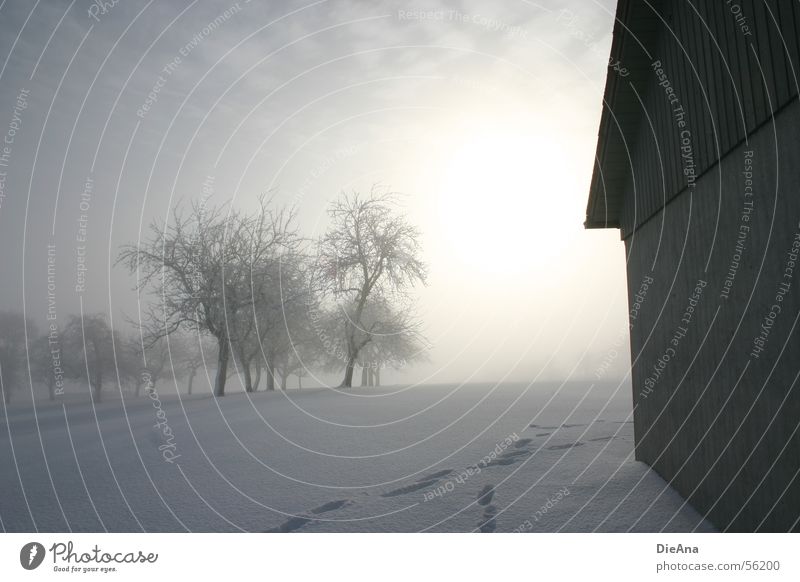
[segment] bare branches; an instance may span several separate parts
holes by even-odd
[[[309,347],[318,337],[311,312],[319,312],[320,296],[326,293],[343,306],[345,343],[351,368],[360,350],[377,336],[402,327],[390,309],[376,309],[383,304],[401,305],[413,284],[426,282],[426,267],[420,256],[419,231],[397,212],[399,196],[376,185],[366,197],[356,193],[342,196],[328,208],[333,227],[318,243],[315,257],[305,255],[303,241],[297,232],[295,209],[276,208],[268,196],[259,197],[256,212],[247,214],[226,206],[209,208],[195,201],[187,210],[175,209],[167,223],[151,223],[148,236],[141,244],[124,246],[117,260],[137,276],[137,290],[148,289],[157,300],[144,310],[138,323],[147,348],[157,345],[160,339],[184,328],[208,333],[218,340],[217,394],[223,394],[228,360],[231,354],[248,390],[255,389],[263,365],[268,371],[268,386],[272,385],[276,368],[286,374],[301,367],[303,358],[318,359]],[[383,313],[383,319],[365,318],[365,313]],[[255,385],[251,378],[252,367],[256,372]]]
[[[324,236],[319,244],[320,265],[329,280],[330,290],[336,293],[354,293],[358,300],[364,298],[377,287],[385,294],[401,291],[418,282],[425,284],[427,277],[427,267],[420,257],[420,231],[406,221],[405,217],[396,214],[397,193],[381,193],[374,186],[370,196],[365,198],[356,193],[343,195],[330,206],[329,213],[334,225]]]
[[[396,193],[373,186],[369,195],[363,198],[359,193],[343,194],[328,208],[332,226],[318,243],[318,266],[327,283],[327,290],[346,305],[347,319],[344,332],[349,356],[343,386],[351,386],[353,366],[361,349],[369,343],[380,324],[377,320],[369,326],[365,325],[364,318],[368,303],[376,297],[381,298],[376,304],[394,299],[402,300],[415,283],[425,284],[427,277],[427,267],[420,257],[420,231],[397,213],[398,197]]]
[[[209,208],[195,201],[188,212],[175,209],[169,224],[153,223],[150,227],[150,237],[137,246],[124,246],[117,260],[138,276],[137,289],[148,287],[159,301],[147,310],[140,325],[151,343],[182,328],[206,331],[215,337],[219,344],[219,365],[216,394],[224,394],[225,369],[230,348],[236,349],[251,336],[255,323],[250,309],[259,297],[270,276],[266,267],[287,253],[295,252],[301,242],[294,225],[295,210],[275,209],[267,195],[258,199],[258,212],[246,214],[225,206]]]

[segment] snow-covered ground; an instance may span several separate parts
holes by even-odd
[[[36,410],[21,397],[0,413],[0,518],[4,531],[296,531],[319,532],[382,531],[713,531],[712,527],[655,473],[633,458],[633,427],[630,415],[630,386],[591,383],[539,384],[404,386],[351,390],[344,393],[326,389],[231,395],[217,401],[209,396],[176,397],[174,389],[164,384],[158,402],[148,397],[113,399],[96,405],[73,398],[60,403],[37,402]]]

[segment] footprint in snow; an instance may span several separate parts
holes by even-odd
[[[477,500],[478,504],[482,506],[487,506],[491,501],[494,495],[494,485],[488,484],[478,493]]]
[[[530,456],[531,451],[527,449],[522,449],[520,450],[507,451],[485,464],[485,467],[500,466],[507,466],[516,463],[521,457]]]
[[[353,502],[350,500],[334,500],[326,503],[316,508],[311,510],[311,513],[317,515],[340,509],[351,504]]]
[[[309,523],[315,521],[310,517],[301,515],[291,517],[277,527],[266,531],[266,533],[289,533],[297,530]],[[310,514],[318,515],[340,509],[353,503],[351,500],[337,500],[328,502],[320,506],[311,510]]]
[[[287,533],[295,531],[310,522],[310,518],[299,516],[295,516],[290,518],[276,528],[269,529],[266,533]]]
[[[485,507],[481,520],[478,524],[478,528],[481,533],[494,533],[496,530],[496,518],[497,510],[494,505],[489,505]]]
[[[522,448],[532,442],[532,438],[525,438],[517,441],[514,445],[515,448]]]
[[[434,473],[421,477],[416,481],[420,482],[423,481],[427,481],[440,478],[450,474],[453,472],[453,469],[443,469],[445,470],[438,471]]]
[[[556,445],[548,447],[546,448],[549,450],[559,450],[570,449],[576,447],[583,446],[585,443],[578,441],[578,442],[562,445]]]
[[[519,460],[515,457],[503,457],[501,456],[485,464],[485,467],[501,466],[505,466],[513,464]]]
[[[438,479],[432,479],[419,482],[406,486],[381,494],[381,497],[393,497],[410,493],[427,488],[437,483]]]

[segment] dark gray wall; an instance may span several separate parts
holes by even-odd
[[[800,104],[797,99],[733,150],[699,179],[694,190],[683,192],[624,240],[628,259],[629,301],[635,303],[645,276],[652,277],[631,332],[637,458],[649,464],[719,528],[734,531],[797,531],[800,517],[800,487],[797,476],[800,466],[800,381],[800,256],[789,279],[786,275],[793,240],[800,232]],[[783,282],[789,283],[760,355],[752,355],[754,343]],[[745,150],[753,150],[753,209],[749,223],[744,221]],[[681,321],[698,280],[707,282],[688,325]],[[742,224],[749,226],[738,268],[732,268]],[[665,353],[671,356],[654,385],[645,384]],[[679,326],[686,328],[685,336],[670,344]],[[727,277],[730,288],[729,298],[721,295]]]
[[[627,41],[621,60],[624,66],[638,57],[640,43],[648,46],[646,58],[651,63],[659,61],[665,77],[661,78],[651,68],[643,78],[632,80],[638,96],[635,104],[618,103],[611,108],[621,115],[625,107],[635,107],[643,119],[625,134],[630,153],[628,180],[619,219],[624,238],[630,235],[637,226],[652,217],[664,204],[687,188],[686,161],[681,156],[681,129],[677,125],[674,109],[682,106],[689,137],[692,169],[699,175],[708,170],[721,158],[797,96],[800,73],[800,5],[794,0],[775,0],[765,4],[759,0],[738,0],[734,3],[718,2],[687,2],[683,0],[664,0],[652,4],[658,11],[657,24],[650,24],[654,32],[640,31]],[[665,80],[677,100],[670,103],[667,98]],[[649,37],[658,35],[654,44]]]

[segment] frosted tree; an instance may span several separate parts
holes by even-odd
[[[63,386],[63,370],[61,366],[61,360],[62,356],[60,346],[56,341],[52,344],[47,333],[39,336],[30,343],[29,352],[29,361],[32,379],[47,387],[49,400],[54,400],[56,395],[57,382]]]
[[[266,373],[267,390],[274,390],[276,378],[281,372],[289,354],[303,341],[302,325],[306,311],[316,292],[307,275],[306,259],[299,250],[300,239],[296,238],[284,245],[282,252],[254,267],[250,289],[253,299],[251,308],[242,312],[235,322],[234,350],[243,378],[246,392],[256,391],[260,383],[263,369]]]
[[[143,338],[137,335],[128,341],[128,357],[130,361],[129,366],[135,375],[135,395],[138,397],[142,388],[155,389],[160,380],[172,378],[176,380],[184,375],[186,369],[182,364],[186,357],[183,352],[185,345],[177,335],[169,336],[157,336],[153,338]]]
[[[361,386],[380,386],[382,370],[389,368],[400,370],[405,368],[413,362],[427,360],[428,342],[421,330],[421,321],[415,316],[412,307],[393,308],[385,303],[379,301],[367,308],[365,318],[365,325],[370,326],[372,321],[377,321],[376,331],[372,334],[371,341],[362,349],[358,362],[362,369]]]
[[[65,369],[70,376],[77,379],[87,379],[93,399],[98,402],[102,400],[102,387],[109,376],[114,377],[118,372],[115,349],[123,350],[123,342],[111,329],[104,314],[96,313],[82,316],[72,315],[64,329],[64,340],[66,357],[65,362]]]
[[[182,376],[186,378],[187,393],[191,395],[194,389],[194,381],[199,371],[207,368],[209,364],[216,361],[217,353],[217,346],[214,338],[206,334],[186,333],[174,334],[170,336],[169,343],[174,369],[178,377]]]
[[[373,187],[369,195],[343,194],[331,204],[328,213],[331,220],[331,227],[319,242],[318,258],[320,273],[327,281],[327,289],[334,297],[344,319],[343,337],[346,354],[344,376],[341,387],[352,387],[353,372],[361,351],[386,322],[376,319],[367,323],[365,315],[370,298],[379,297],[390,305],[403,303],[414,284],[426,282],[426,266],[420,257],[419,230],[410,224],[398,211],[398,200],[395,194]]]
[[[254,273],[296,238],[292,212],[272,209],[266,198],[260,198],[257,213],[250,215],[225,207],[210,208],[195,202],[187,214],[175,209],[170,224],[162,225],[154,222],[150,227],[151,235],[140,246],[129,245],[123,248],[118,260],[139,276],[137,288],[149,287],[157,300],[145,315],[143,323],[151,336],[168,335],[180,329],[208,333],[217,340],[217,364],[214,393],[218,397],[224,396],[231,353],[242,334],[241,324],[254,302],[253,282]]]
[[[12,391],[16,391],[23,380],[23,370],[26,374],[26,351],[25,336],[26,328],[31,335],[35,336],[35,331],[31,322],[20,313],[12,311],[1,311],[0,316],[0,386],[6,403],[10,402]]]

